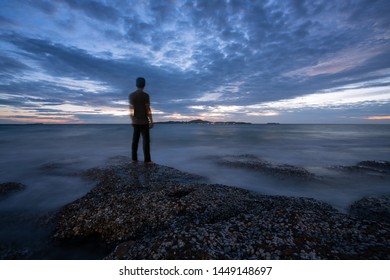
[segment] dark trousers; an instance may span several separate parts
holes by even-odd
[[[133,125],[134,129],[133,133],[132,150],[132,160],[137,161],[138,159],[137,153],[140,136],[142,133],[143,145],[144,160],[145,162],[149,162],[151,161],[150,150],[150,141],[149,124],[144,124],[146,125]]]

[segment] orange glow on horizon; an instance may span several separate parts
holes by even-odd
[[[369,120],[390,120],[390,116],[370,116],[366,118]]]
[[[49,124],[79,124],[83,123],[81,121],[72,119],[73,120],[67,119],[54,119],[46,118],[38,119],[40,118],[35,119],[27,118],[19,118],[15,119],[9,118],[8,121],[12,121],[17,123],[28,124],[34,124],[38,123]]]

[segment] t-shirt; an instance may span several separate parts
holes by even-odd
[[[132,106],[133,106],[134,110],[133,124],[149,124],[147,105],[150,105],[150,99],[148,94],[141,90],[137,90],[129,95],[129,101]]]

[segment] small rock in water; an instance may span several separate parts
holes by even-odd
[[[214,160],[219,164],[231,167],[241,168],[248,169],[273,176],[279,177],[283,177],[305,179],[311,179],[315,178],[315,175],[304,168],[287,164],[275,164],[261,159],[253,155],[228,155],[226,156],[214,157]]]
[[[357,163],[357,164],[350,166],[335,166],[330,168],[335,169],[337,169],[343,171],[359,172],[363,173],[374,174],[382,174],[386,175],[390,173],[390,162],[388,161],[377,161],[365,160],[367,161],[362,161]]]
[[[0,197],[4,197],[12,193],[24,190],[26,187],[26,186],[20,183],[12,182],[8,182],[6,183],[1,183],[0,186]]]

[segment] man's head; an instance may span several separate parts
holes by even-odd
[[[139,88],[144,88],[146,83],[145,79],[142,77],[138,77],[136,80],[136,87]]]

